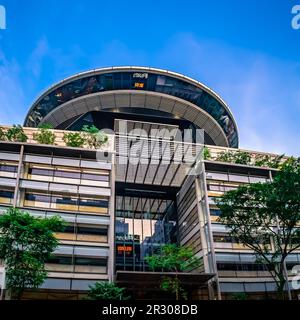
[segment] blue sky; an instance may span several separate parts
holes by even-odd
[[[239,127],[240,147],[257,150],[300,155],[300,139],[299,135],[300,115],[300,30],[291,29],[292,5],[300,4],[300,0],[267,0],[247,1],[239,0],[157,1],[47,0],[0,0],[0,4],[6,6],[7,16],[7,30],[0,30],[0,124],[22,123],[26,113],[32,103],[43,90],[63,78],[87,69],[117,65],[141,65],[167,69],[188,75],[204,83],[220,94],[229,105],[235,116]]]

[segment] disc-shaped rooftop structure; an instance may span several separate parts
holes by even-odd
[[[28,127],[36,127],[44,123],[52,124],[55,129],[79,130],[85,124],[93,124],[100,128],[107,128],[114,129],[114,119],[130,119],[134,121],[146,121],[171,125],[175,124],[187,128],[191,127],[203,129],[205,133],[205,143],[221,146],[237,148],[239,143],[237,126],[232,113],[224,101],[213,91],[201,83],[183,75],[169,71],[152,68],[128,66],[130,67],[115,67],[96,69],[74,75],[61,81],[44,92],[31,107],[25,120],[24,125]]]

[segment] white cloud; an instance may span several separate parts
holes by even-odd
[[[49,55],[50,50],[48,42],[46,37],[44,37],[40,40],[39,40],[35,48],[31,54],[28,60],[28,62],[26,66],[26,70],[29,74],[32,73],[35,78],[39,78],[41,74],[42,70],[42,67],[43,59]]]

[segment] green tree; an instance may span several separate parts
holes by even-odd
[[[53,129],[53,126],[49,124],[44,124],[40,126],[38,132],[37,132],[33,134],[33,139],[37,141],[38,143],[43,144],[52,145],[55,143],[56,135],[50,130]]]
[[[216,202],[221,211],[220,221],[228,227],[230,236],[238,242],[251,249],[256,253],[258,262],[263,263],[267,268],[276,283],[279,297],[284,299],[284,290],[286,283],[285,260],[287,256],[300,247],[300,228],[298,228],[300,220],[300,163],[295,159],[291,159],[282,166],[282,170],[278,172],[272,182],[264,183],[258,183],[245,186],[241,186],[237,189],[225,193],[223,197],[217,199]]]
[[[54,232],[63,231],[63,223],[60,217],[42,218],[38,218],[31,215],[16,208],[9,208],[4,214],[0,216],[0,259],[4,260],[6,271],[6,285],[14,297],[20,299],[25,288],[38,288],[44,281],[47,275],[45,268],[45,263],[50,257],[52,253],[58,244],[58,240],[55,237]]]
[[[168,272],[175,272],[175,276],[174,278],[170,276],[164,277],[161,284],[161,288],[166,291],[168,291],[175,294],[176,300],[178,300],[181,298],[186,299],[187,295],[179,278],[178,273],[192,270],[200,266],[201,262],[199,258],[195,256],[192,249],[185,247],[181,247],[174,244],[166,244],[160,248],[158,253],[147,257],[145,259],[152,270],[156,271],[156,270]]]
[[[80,132],[71,132],[69,133],[65,133],[63,137],[63,141],[65,142],[67,146],[72,147],[79,147],[77,148],[83,147],[85,143],[85,139]]]
[[[115,283],[106,282],[102,281],[103,282],[97,282],[92,286],[89,287],[90,289],[88,293],[88,298],[92,300],[127,300],[130,298],[127,296],[125,296],[125,289],[123,288],[118,287]]]
[[[95,148],[95,149],[99,148],[108,141],[108,137],[103,131],[99,130],[96,126],[92,125],[93,126],[84,125],[86,126],[83,126],[82,130],[85,134],[85,140],[89,147],[91,148]]]
[[[26,142],[28,139],[27,135],[24,132],[23,128],[19,125],[13,125],[13,127],[9,128],[6,133],[6,137],[8,141],[19,142]]]

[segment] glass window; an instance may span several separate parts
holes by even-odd
[[[210,214],[213,216],[220,216],[221,212],[220,210],[216,209],[210,209]]]
[[[79,201],[79,205],[82,206],[97,207],[101,207],[108,208],[108,201],[104,199],[90,199],[80,198]]]
[[[249,183],[249,177],[246,175],[241,175],[229,174],[229,180],[232,181],[240,182]]]
[[[70,265],[72,264],[72,257],[60,256],[54,256],[49,259],[48,259],[47,263],[55,264]]]
[[[0,190],[0,196],[1,198],[5,198],[12,199],[14,196],[14,192],[12,191]]]
[[[42,194],[38,194],[26,193],[25,196],[25,200],[39,202],[43,202],[50,203],[51,201],[51,197],[50,195]]]
[[[53,176],[53,170],[49,169],[32,168],[29,168],[28,173],[28,174],[33,175],[49,176]]]
[[[75,265],[92,266],[105,266],[107,265],[107,261],[104,259],[87,258],[75,257]]]
[[[68,171],[55,170],[54,172],[54,176],[56,177],[67,178],[76,179],[80,179],[80,172]]]
[[[108,230],[106,229],[108,228],[100,228],[86,227],[78,226],[77,228],[77,232],[78,234],[95,235],[107,235]]]
[[[228,181],[228,174],[224,173],[214,172],[207,172],[206,176],[208,180],[209,179],[218,180]]]
[[[17,166],[7,165],[0,164],[0,171],[15,173],[17,172]]]
[[[100,181],[109,181],[109,176],[107,175],[103,175],[91,174],[83,173],[81,177],[81,179],[85,180]]]

